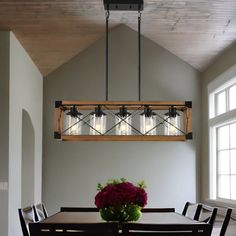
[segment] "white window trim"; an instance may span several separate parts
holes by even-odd
[[[236,83],[236,64],[230,68],[219,76],[214,80],[208,84],[208,112],[209,110],[208,119],[208,123],[209,145],[209,184],[209,197],[208,202],[220,203],[218,204],[227,206],[230,205],[236,206],[236,200],[225,199],[221,199],[216,197],[216,167],[216,140],[211,137],[216,137],[216,126],[220,126],[224,123],[225,124],[231,123],[232,121],[236,120],[236,109],[228,111],[222,114],[215,117],[215,94],[223,90],[228,87],[232,86],[232,84]]]
[[[211,82],[208,85],[208,94],[213,93],[211,92],[216,92],[216,93],[225,88],[230,86],[234,83],[236,82],[236,63],[235,65],[231,67],[223,73],[217,77]],[[232,82],[231,80],[232,78]]]

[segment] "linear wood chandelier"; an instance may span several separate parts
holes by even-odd
[[[55,101],[55,108],[54,133],[54,138],[63,141],[184,141],[192,138],[192,101],[157,101],[151,102],[141,101],[141,13],[143,9],[143,0],[104,0],[104,7],[106,11],[106,88],[106,101]],[[108,94],[108,29],[110,10],[134,11],[138,11],[138,67],[139,101],[108,101]]]

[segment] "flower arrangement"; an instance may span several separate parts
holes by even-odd
[[[135,186],[135,185],[131,183],[126,181],[126,179],[122,178],[118,180],[114,179],[109,181],[104,186],[99,183],[96,189],[99,191],[95,197],[95,204],[99,210],[102,218],[107,221],[134,221],[138,220],[141,216],[141,210],[147,203],[147,194],[145,190],[146,187],[144,181],[142,181]]]

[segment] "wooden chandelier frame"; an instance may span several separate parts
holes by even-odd
[[[99,102],[89,101],[55,101],[54,122],[54,138],[58,140],[65,141],[184,141],[192,139],[192,102],[188,101],[169,102],[161,101],[157,102],[133,101],[124,102],[114,101],[103,101]],[[180,135],[147,135],[143,134],[129,135],[111,135],[107,134],[95,135],[69,135],[65,134],[64,123],[64,113],[74,106],[78,107],[80,111],[87,110],[94,110],[95,107],[99,106],[107,108],[110,110],[118,110],[122,106],[126,106],[130,110],[135,110],[141,107],[149,106],[153,111],[163,110],[167,110],[171,107],[175,107],[177,111],[183,111],[183,129],[181,130],[182,134]]]

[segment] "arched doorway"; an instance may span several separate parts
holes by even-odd
[[[33,204],[34,202],[34,177],[35,169],[34,171],[35,165],[35,134],[33,125],[30,117],[27,111],[23,110],[22,111],[22,170],[21,168],[22,174],[22,180],[21,199],[21,203],[22,207],[25,207]]]

